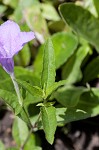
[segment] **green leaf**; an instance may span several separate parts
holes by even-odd
[[[56,82],[51,86],[47,89],[46,93],[46,97],[44,98],[46,98],[53,92],[58,88],[61,86],[66,84],[66,80],[62,80],[58,82]]]
[[[86,91],[87,89],[83,87],[78,87],[80,88],[77,87],[69,86],[65,86],[61,88],[58,89],[60,90],[57,90],[54,94],[54,99],[55,97],[57,101],[65,107],[73,107],[77,105],[79,101],[79,99],[82,93]]]
[[[42,15],[45,19],[49,20],[53,20],[56,21],[60,20],[60,18],[57,12],[53,6],[54,5],[42,3],[41,5]]]
[[[27,0],[19,0],[17,7],[15,6],[16,9],[15,10],[14,13],[10,16],[10,19],[14,20],[14,21],[16,21],[17,23],[23,24],[22,20],[23,20],[23,15],[24,15],[23,13],[25,12],[23,10],[27,9],[27,8],[30,8],[31,6],[35,4],[38,4],[38,0],[29,0],[28,2]],[[9,1],[9,2],[13,0],[6,0],[6,1]],[[10,5],[13,4],[13,2],[10,3]],[[15,3],[15,2],[14,3]]]
[[[42,72],[41,81],[42,89],[43,87],[45,94],[47,89],[47,88],[52,85],[55,81],[55,74],[56,76],[55,69],[55,61],[54,50],[52,42],[50,38],[46,41],[43,54],[43,68]]]
[[[21,119],[29,126],[31,126],[30,123],[29,117],[27,112],[25,108],[26,107],[23,107],[20,112],[17,116]],[[28,117],[27,118],[27,116],[28,116]]]
[[[96,17],[98,17],[97,11],[96,11],[93,0],[84,0],[84,4],[83,7],[89,11],[92,13],[90,14],[92,14]],[[82,4],[81,5],[82,7]]]
[[[26,106],[30,104],[35,104],[35,106],[38,102],[42,102],[44,100],[40,97],[39,97],[32,95],[28,92],[26,92],[26,97],[24,101],[24,105],[26,105]]]
[[[83,45],[70,57],[64,66],[62,70],[62,79],[65,79],[67,84],[71,84],[81,80],[82,76],[81,67],[80,69],[83,60],[86,56],[90,50],[90,48],[88,44],[84,44],[86,45]]]
[[[0,5],[0,14],[2,17],[2,14],[6,11],[7,7],[3,5]]]
[[[94,5],[98,14],[98,18],[99,16],[99,0],[93,0]]]
[[[15,76],[16,78],[30,82],[31,84],[35,86],[35,85],[40,86],[40,85],[39,81],[37,77],[33,75],[33,71],[29,70],[25,68],[19,67],[15,67],[14,72],[15,72]],[[16,94],[14,88],[13,84],[9,75],[1,68],[0,69],[0,89],[2,89],[12,92]]]
[[[20,0],[15,1],[11,0],[3,0],[3,3],[6,5],[8,5],[13,8],[16,8],[19,1]]]
[[[0,65],[0,82],[6,79],[6,78],[10,78],[10,77]]]
[[[59,9],[62,17],[63,17],[63,18],[73,29],[74,30],[81,36],[87,40],[93,45],[94,45],[97,51],[99,52],[99,43],[98,39],[99,35],[99,20],[94,17],[88,10],[86,10],[79,6],[74,5],[76,4],[71,3],[68,3],[60,5]]]
[[[57,106],[56,111],[58,125],[63,125],[70,122],[78,120],[80,120],[95,116],[99,114],[99,90],[98,88],[94,88],[92,89],[90,90],[92,91],[85,92],[81,95],[79,101],[78,105],[77,105],[74,107],[68,108],[64,108],[60,106]]]
[[[55,51],[55,60],[56,68],[59,68],[63,63],[64,65],[64,61],[65,63],[69,57],[73,54],[76,49],[78,44],[78,40],[76,36],[74,34],[70,33],[67,33],[61,32],[56,34],[55,34],[52,36],[52,40]]]
[[[48,26],[51,32],[58,32],[63,31],[65,27],[65,22],[64,24],[63,20],[58,20],[60,21],[50,21],[48,24]]]
[[[41,114],[43,127],[47,141],[51,144],[53,144],[55,131],[56,131],[57,122],[56,117],[56,111],[55,107],[51,106],[52,107],[47,107],[43,106],[42,108],[41,106]]]
[[[27,8],[25,8],[23,15],[25,19],[27,24],[30,28],[30,29],[35,31],[36,38],[41,42],[39,43],[44,43],[44,39],[46,39],[49,35],[49,33],[46,21],[43,17],[41,13],[40,6],[40,4],[37,4],[33,5],[31,7]]]
[[[36,130],[39,129],[39,125],[38,127],[39,121],[41,126],[41,122],[39,118],[38,120],[40,113],[40,108],[36,106],[38,105],[35,104],[30,104],[26,106],[28,114],[29,114],[29,117],[32,124],[34,126],[38,119],[37,128],[35,128]]]
[[[24,9],[28,7],[28,8],[32,6],[32,5],[39,4],[39,0],[28,0],[30,1],[25,0],[21,0],[19,4],[21,5],[21,8],[25,8]]]
[[[11,148],[7,148],[7,150],[20,150],[18,148],[12,147]]]
[[[62,64],[63,66],[63,63],[67,61],[69,57],[73,54],[77,47],[78,43],[77,37],[73,34],[71,33],[59,32],[61,33],[57,33],[55,34],[51,37],[55,53],[55,63],[57,70]],[[44,45],[42,45],[39,50],[39,52],[36,59],[34,63],[34,73],[37,74],[35,75],[40,77],[41,76],[41,72],[43,67],[42,63],[43,65],[43,53]]]
[[[38,78],[35,76],[34,77],[33,70],[28,68],[27,69],[22,67],[15,67],[14,71],[15,73],[15,77],[19,79],[24,80],[29,82],[33,85],[41,86],[40,85]]]
[[[24,142],[28,136],[29,135],[29,131],[27,126],[25,122],[20,119],[19,117],[16,117],[14,121],[13,128],[12,129],[12,133],[14,138],[16,142],[19,147],[23,145]],[[34,134],[30,134],[30,136],[25,146],[24,150],[31,150],[36,146],[35,143],[36,143],[35,139],[35,135]]]
[[[0,89],[0,98],[13,109],[16,115],[20,112],[21,108],[20,104],[18,102],[17,96],[15,95],[11,92],[9,92],[5,90]]]
[[[16,117],[13,124],[12,132],[14,140],[15,140],[19,147],[22,146],[22,145],[26,139],[28,135],[28,130],[27,126],[24,121],[23,122],[20,118]]]
[[[0,150],[5,150],[5,149],[4,145],[0,139]]]
[[[25,66],[29,65],[31,57],[30,52],[29,46],[27,45],[25,45],[23,49],[19,52],[19,54],[14,57],[15,63],[18,65]]]
[[[91,81],[96,78],[99,77],[99,57],[97,57],[93,59],[86,67],[84,71],[84,75],[83,80],[84,83]]]
[[[42,89],[36,86],[33,86],[25,81],[21,81],[23,80],[16,79],[17,82],[31,94],[34,96],[36,96],[42,98],[43,94],[43,93]]]

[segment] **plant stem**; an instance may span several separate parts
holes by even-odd
[[[21,106],[28,120],[28,122],[31,129],[33,127],[30,120],[28,115],[23,105],[23,98],[21,97],[19,87],[16,81],[15,82],[15,77],[13,72],[11,75],[10,73],[10,76],[14,85],[15,90],[18,98],[19,103]]]
[[[29,125],[30,129],[30,131],[26,139],[20,149],[20,150],[24,150],[24,148],[31,134],[34,130],[34,128],[38,127],[37,126],[37,124],[40,118],[40,113],[37,120],[34,125],[33,127],[32,124],[26,111],[23,105],[23,98],[21,97],[19,87],[16,81],[15,82],[15,77],[13,72],[11,75],[10,73],[10,76],[12,80],[14,86],[18,99],[19,103],[21,106],[28,120]]]
[[[12,80],[14,86],[18,99],[19,103],[21,106],[22,107],[23,100],[22,99],[20,93],[19,87],[16,81],[15,82],[15,77],[13,72],[11,75],[10,73],[10,76]]]
[[[24,148],[29,139],[29,138],[31,134],[37,126],[37,124],[40,118],[41,113],[39,113],[37,120],[33,126],[32,126],[26,139],[20,149],[20,150],[24,150]]]
[[[20,149],[20,150],[24,150],[24,148],[29,139],[30,136],[33,130],[31,129],[33,128],[31,128],[27,137]]]
[[[33,129],[33,127],[29,117],[24,107],[22,107],[23,110],[28,120],[28,121],[29,126],[28,124],[29,128]]]

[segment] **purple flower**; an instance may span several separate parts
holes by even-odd
[[[0,62],[6,72],[10,74],[13,73],[14,69],[14,65],[13,56],[17,54],[23,47],[25,44],[35,38],[34,33],[32,31],[28,32],[21,32],[19,26],[13,21],[9,20],[7,21],[0,26]]]

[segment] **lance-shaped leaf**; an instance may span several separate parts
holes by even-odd
[[[41,114],[43,127],[47,141],[51,144],[52,144],[54,140],[54,136],[56,129],[57,124],[56,115],[56,111],[55,107],[52,106],[48,107],[42,106],[41,109]]]
[[[11,92],[9,92],[5,90],[0,89],[0,98],[3,99],[6,104],[8,104],[11,108],[12,109],[13,109],[16,115],[20,112],[21,108],[20,104],[18,102],[17,96],[15,95]]]
[[[68,32],[70,33],[65,32],[67,33],[63,32],[59,32],[55,34],[51,37],[51,39],[53,44],[55,55],[55,66],[57,69],[61,67],[60,66],[64,64],[68,59],[75,51],[78,45],[78,40],[77,36],[76,36],[72,33]],[[36,59],[33,65],[34,67],[34,72],[36,75],[37,76],[41,76],[41,74],[43,66],[43,57],[44,43],[39,49],[39,51]]]
[[[56,82],[51,86],[47,89],[46,93],[46,97],[44,98],[46,98],[53,92],[58,88],[61,86],[66,84],[67,82],[67,80],[62,80],[58,82]]]
[[[31,94],[34,96],[36,96],[42,98],[43,94],[43,93],[42,89],[36,86],[32,86],[31,84],[26,82],[27,81],[21,81],[23,80],[16,79],[17,82]]]
[[[54,81],[55,83],[55,73],[56,75],[55,70],[55,59],[53,45],[51,39],[50,38],[46,41],[43,53],[43,68],[42,72],[41,81],[42,88],[43,88],[45,93],[46,93],[46,89],[50,86],[53,85]]]
[[[87,40],[93,45],[94,45],[97,51],[99,52],[99,40],[98,42],[99,36],[99,20],[94,17],[88,10],[83,9],[83,8],[72,3],[70,3],[66,4],[68,3],[60,5],[59,9],[62,17],[63,17],[63,18],[78,34],[79,35],[83,37]]]

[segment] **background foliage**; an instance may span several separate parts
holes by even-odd
[[[42,149],[39,134],[38,136],[37,131],[43,129],[45,133],[45,137],[50,144],[52,144],[54,140],[54,136],[57,126],[62,126],[73,121],[95,116],[99,114],[99,90],[98,85],[95,84],[95,81],[98,81],[99,75],[99,55],[98,57],[99,47],[99,0],[88,0],[78,1],[67,3],[61,2],[57,0],[41,0],[43,1],[35,0],[0,0],[0,24],[9,19],[13,20],[18,23],[23,31],[27,31],[32,30],[35,32],[36,39],[25,46],[14,59],[15,63],[15,72],[16,80],[20,87],[20,91],[23,97],[24,102],[23,103],[25,110],[28,114],[31,122],[34,127],[34,132],[30,134],[29,138],[27,142],[24,147],[25,150],[31,150],[33,149],[38,150]],[[0,66],[0,96],[3,101],[13,110],[16,116],[13,125],[12,129],[12,133],[17,145],[16,148],[12,148],[11,150],[16,150],[23,146],[24,142],[29,134],[28,122],[26,115],[23,111],[18,102],[14,88],[10,78]],[[5,149],[2,142],[0,140],[0,146],[3,150]],[[10,150],[9,148],[6,150]]]

